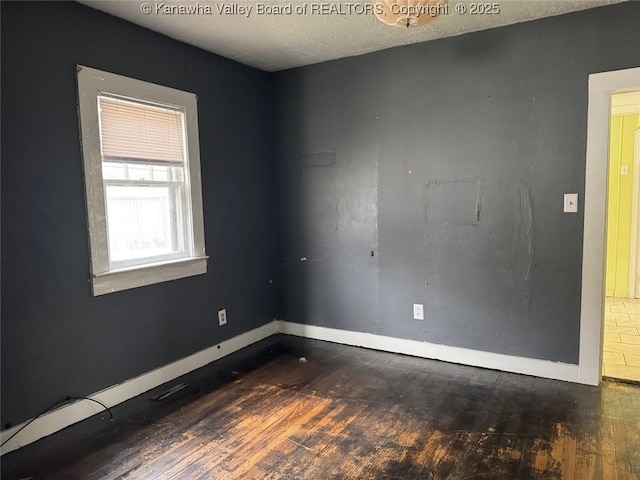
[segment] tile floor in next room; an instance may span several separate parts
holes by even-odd
[[[632,299],[607,297],[605,308],[605,322],[603,368],[603,374],[608,377],[625,379],[640,382],[640,299]]]

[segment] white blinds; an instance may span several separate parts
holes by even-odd
[[[98,96],[100,114],[102,153],[104,161],[110,161],[140,163],[184,164],[183,136],[183,112],[174,109],[139,103],[119,98]]]

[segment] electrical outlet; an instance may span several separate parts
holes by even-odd
[[[219,326],[223,326],[227,324],[227,314],[226,309],[222,309],[218,311],[218,316]]]
[[[422,304],[413,304],[413,316],[414,320],[424,320],[424,305]]]

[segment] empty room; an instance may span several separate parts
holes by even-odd
[[[422,479],[640,479],[640,265],[640,222],[640,2],[609,0],[469,0],[245,1],[87,1],[1,2],[1,474],[3,479]]]

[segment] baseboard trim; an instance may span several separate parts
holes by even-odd
[[[276,320],[162,367],[90,395],[90,397],[112,407],[257,342],[278,333],[389,352],[454,363],[577,383],[589,383],[580,380],[578,365],[493,353],[457,347],[360,332],[308,325]],[[66,405],[41,416],[0,449],[0,455],[11,452],[101,412],[101,407],[93,402],[84,400]],[[27,422],[0,432],[0,444],[11,436]]]
[[[578,365],[569,364],[481,351],[470,349],[373,334],[289,322],[277,320],[277,329],[279,333],[349,345],[437,360],[464,365],[473,366],[508,372],[578,383],[585,383],[580,381]]]
[[[272,322],[227,340],[182,359],[139,376],[90,395],[89,397],[99,401],[110,407],[114,406],[170,381],[277,333],[276,322]],[[82,400],[64,406],[50,412],[38,418],[0,449],[0,455],[13,451],[36,441],[101,412],[102,408],[94,402]],[[0,432],[0,443],[4,442],[27,422],[22,423]]]

